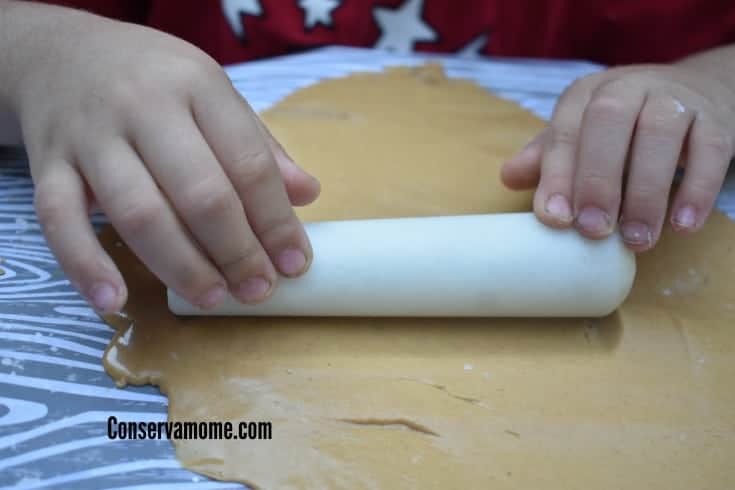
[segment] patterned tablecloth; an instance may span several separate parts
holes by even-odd
[[[32,185],[22,151],[6,148],[0,150],[0,255],[4,272],[0,279],[0,488],[148,489],[152,490],[225,489],[244,488],[238,484],[214,482],[183,469],[177,461],[169,441],[118,442],[107,438],[107,417],[115,414],[119,420],[165,421],[167,400],[153,387],[117,389],[102,368],[101,357],[112,332],[73,290],[44,242],[32,207]],[[266,108],[294,90],[327,77],[337,77],[356,71],[376,71],[387,65],[421,63],[428,57],[395,55],[368,50],[328,48],[319,51],[228,67],[228,71],[235,85],[258,111]],[[601,67],[583,62],[553,62],[528,60],[494,61],[466,58],[430,57],[442,63],[450,76],[472,79],[497,94],[517,101],[542,117],[548,118],[558,95],[571,81]],[[735,220],[735,175],[731,173],[717,205]],[[100,225],[105,219],[97,215],[92,220]]]

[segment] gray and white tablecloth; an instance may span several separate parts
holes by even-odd
[[[112,333],[69,284],[44,242],[32,206],[32,185],[22,151],[0,148],[0,255],[5,273],[0,278],[0,488],[195,490],[244,488],[238,484],[214,482],[183,469],[177,461],[169,441],[118,442],[107,438],[107,417],[115,414],[119,420],[165,421],[167,401],[154,387],[133,387],[118,390],[102,368],[101,357]],[[585,62],[560,62],[525,60],[490,60],[436,56],[396,55],[369,50],[342,48],[327,48],[309,53],[232,66],[227,69],[234,83],[256,110],[263,110],[293,91],[328,77],[338,77],[357,71],[377,71],[387,65],[423,63],[427,59],[441,62],[450,76],[471,79],[502,97],[511,99],[547,119],[560,92],[575,79],[601,68]],[[735,220],[735,176],[731,172],[717,205]],[[97,216],[92,219],[101,224],[104,218]]]

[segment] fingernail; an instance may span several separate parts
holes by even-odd
[[[642,246],[649,246],[652,242],[652,234],[648,225],[643,223],[633,221],[635,222],[624,222],[621,226],[621,231],[625,242],[631,245]]]
[[[238,298],[247,303],[254,303],[262,301],[267,295],[271,288],[271,283],[263,277],[258,276],[250,278],[242,283],[237,290],[237,294]]]
[[[304,267],[306,266],[307,260],[305,255],[301,250],[290,248],[284,251],[278,256],[277,263],[279,269],[284,275],[291,276],[296,275],[303,271]]]
[[[226,287],[219,285],[214,287],[200,297],[196,304],[198,307],[205,309],[209,309],[213,308],[221,303],[225,299],[227,292]]]
[[[688,205],[681,208],[676,214],[672,220],[674,225],[680,228],[694,228],[696,221],[696,212],[693,206]]]
[[[611,222],[610,217],[607,213],[596,207],[584,207],[577,217],[576,222],[578,227],[587,232],[596,235],[603,235],[611,231]]]
[[[571,222],[572,218],[572,213],[570,205],[567,199],[562,195],[557,193],[550,196],[546,204],[545,211],[559,221],[564,222]]]
[[[114,313],[116,309],[117,298],[118,296],[117,289],[108,283],[100,282],[102,283],[97,283],[92,286],[89,291],[89,296],[96,310],[102,313]]]

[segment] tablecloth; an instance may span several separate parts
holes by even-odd
[[[112,333],[71,286],[44,242],[32,205],[32,185],[22,149],[0,148],[0,256],[4,273],[0,278],[0,488],[38,489],[42,488],[180,490],[199,490],[244,488],[237,484],[211,481],[182,468],[175,458],[170,441],[117,441],[107,438],[107,418],[113,414],[120,420],[165,421],[167,401],[154,387],[116,388],[101,366],[101,357]],[[291,92],[327,77],[338,77],[356,71],[377,71],[388,65],[415,65],[430,60],[442,63],[450,76],[471,79],[497,94],[516,101],[545,119],[549,117],[558,94],[574,79],[603,68],[587,62],[464,58],[427,55],[398,55],[380,51],[346,48],[326,48],[310,52],[227,67],[234,84],[257,110],[263,110]],[[731,172],[717,205],[735,220],[735,176]],[[103,216],[93,216],[94,224],[104,223]]]

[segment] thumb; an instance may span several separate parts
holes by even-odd
[[[319,196],[321,188],[319,181],[299,167],[279,145],[280,150],[274,148],[273,151],[283,179],[291,204],[295,206],[302,206],[310,204]]]
[[[501,179],[504,185],[513,190],[524,190],[536,187],[539,183],[543,150],[547,138],[550,133],[548,126],[533,138],[528,144],[515,155],[509,159],[505,161],[501,168]]]
[[[266,139],[280,170],[290,201],[293,206],[303,206],[312,203],[319,196],[321,188],[319,181],[299,167],[288,154],[283,147],[275,138],[259,117],[256,116],[255,120],[257,121],[262,133]]]

